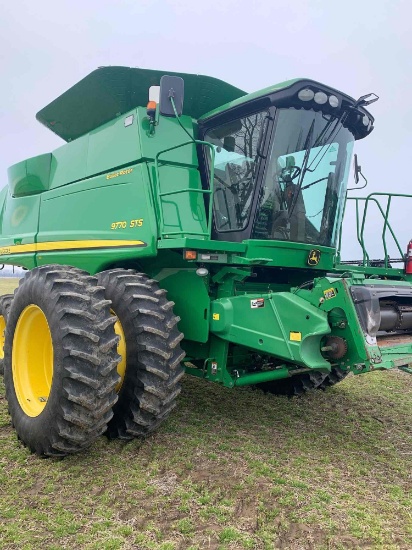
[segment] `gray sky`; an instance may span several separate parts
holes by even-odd
[[[2,84],[0,94],[0,153],[1,187],[7,182],[7,167],[22,159],[53,150],[64,142],[35,121],[35,113],[98,66],[120,65],[204,74],[222,79],[251,92],[290,78],[308,77],[332,86],[356,98],[369,92],[376,92],[381,99],[369,108],[376,119],[374,133],[355,145],[363,170],[369,181],[368,191],[412,192],[408,166],[411,155],[412,99],[412,2],[408,0],[301,0],[254,0],[197,0],[86,0],[82,2],[62,0],[15,0],[3,3],[0,24],[0,52]],[[412,203],[407,205],[404,199],[394,212],[403,248],[412,236],[408,222],[412,215]],[[345,229],[344,256],[360,257],[355,245],[353,216],[349,216]],[[370,230],[373,254],[379,257],[379,226],[375,220]]]

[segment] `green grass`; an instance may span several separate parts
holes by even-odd
[[[112,549],[161,550],[304,549],[329,550],[353,548],[412,549],[412,492],[411,473],[412,451],[412,377],[397,370],[349,377],[327,392],[315,391],[297,400],[271,396],[248,388],[231,390],[186,376],[177,408],[158,432],[144,441],[137,440],[127,443],[100,438],[87,452],[60,460],[42,459],[30,454],[18,441],[10,425],[2,380],[0,387],[0,549]]]
[[[177,409],[159,431],[144,442],[137,440],[127,443],[100,438],[88,452],[61,460],[41,459],[30,454],[18,441],[10,425],[2,382],[0,388],[0,548],[169,549],[320,549],[373,548],[392,549],[412,547],[411,452],[412,376],[400,372],[376,373],[356,377],[352,376],[328,392],[314,392],[297,401],[271,396],[250,389],[230,390],[186,377]]]

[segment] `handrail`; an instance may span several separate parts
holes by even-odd
[[[162,197],[185,193],[200,193],[206,195],[213,195],[214,187],[214,166],[215,150],[212,144],[208,142],[200,140],[192,140],[161,151],[156,154],[155,161],[155,172],[158,201],[159,207],[160,229],[160,234],[161,238],[167,235],[181,235],[185,233],[185,231],[175,232],[165,232],[164,229],[165,224],[162,203],[163,205]],[[193,144],[200,145],[205,145],[211,149],[211,164],[209,189],[198,189],[184,188],[173,191],[161,192],[160,183],[160,179],[159,164],[171,164],[171,161],[159,161],[159,157],[163,154],[182,147]],[[213,200],[209,200],[209,205],[207,219],[207,232],[187,232],[191,235],[196,235],[211,238],[212,216],[212,212]]]
[[[363,266],[369,265],[370,259],[369,255],[366,249],[364,236],[366,219],[369,204],[372,203],[376,204],[384,220],[384,223],[382,231],[382,241],[384,249],[384,262],[385,268],[388,268],[388,252],[386,238],[387,230],[389,231],[396,245],[401,257],[404,257],[404,253],[394,232],[392,227],[389,222],[389,215],[392,199],[394,197],[399,197],[412,198],[412,195],[405,194],[378,192],[374,192],[365,197],[347,197],[347,200],[353,200],[356,204],[356,217],[357,239],[362,249],[363,255]],[[387,197],[386,210],[384,211],[379,201],[376,197]],[[359,206],[360,201],[364,201],[364,206],[362,219],[360,225]]]

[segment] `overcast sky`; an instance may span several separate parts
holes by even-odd
[[[64,142],[35,120],[35,113],[98,66],[120,65],[204,74],[222,79],[249,92],[295,77],[308,77],[332,86],[356,98],[369,92],[375,92],[381,99],[369,108],[376,119],[374,132],[355,146],[364,173],[369,181],[368,191],[412,192],[410,175],[412,108],[412,0],[296,0],[288,2],[277,0],[199,0],[85,0],[81,2],[74,0],[15,0],[3,3],[0,21],[1,86],[0,93],[0,166],[3,186],[7,180],[6,167],[25,158],[53,150]],[[404,201],[395,210],[402,247],[412,238],[411,205]],[[353,216],[346,225],[344,251],[346,257],[360,256],[354,245]],[[371,233],[373,255],[379,256],[379,226],[376,220]]]

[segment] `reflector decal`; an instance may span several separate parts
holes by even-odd
[[[325,300],[331,299],[335,297],[336,296],[336,292],[334,288],[330,288],[323,291],[323,292]]]
[[[0,248],[0,255],[6,255],[32,253],[43,252],[50,252],[72,250],[97,249],[116,248],[144,247],[148,245],[144,242],[139,240],[80,240],[78,241],[59,241],[45,242],[26,244],[11,245]]]

